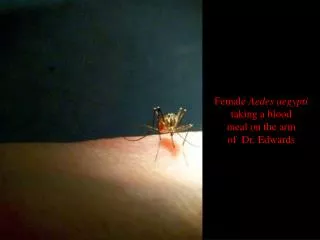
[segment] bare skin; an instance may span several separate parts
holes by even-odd
[[[162,137],[158,158],[154,162],[159,140],[157,135],[149,136],[139,142],[131,142],[121,138],[107,139],[74,143],[38,143],[0,144],[0,239],[86,239],[90,240],[101,239],[191,239],[200,240],[202,231],[202,132],[190,132],[187,140],[201,147],[195,147],[185,143],[184,149],[181,145],[182,140],[175,135],[175,148],[172,147],[171,140],[169,135]],[[183,153],[183,148],[185,153],[185,159]]]

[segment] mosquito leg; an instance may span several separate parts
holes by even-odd
[[[177,116],[176,119],[176,126],[177,128],[180,124],[184,116],[187,111],[187,110],[181,107],[180,108],[177,114],[175,115]]]
[[[160,116],[162,119],[163,121],[164,119],[164,115],[161,110],[159,106],[157,109],[158,113],[159,111]]]
[[[159,139],[157,151],[155,158],[154,162],[155,161],[156,163],[157,160],[160,147],[161,140],[160,133],[159,135],[160,139]]]
[[[187,167],[189,167],[189,165],[186,155],[184,151],[184,147],[183,150],[183,154],[185,162]]]
[[[161,107],[156,107],[154,108],[153,109],[153,122],[152,127],[155,128],[156,126],[155,127],[156,117],[158,121],[159,115],[158,117],[158,112],[160,108]],[[158,129],[158,126],[157,127]]]
[[[185,143],[189,132],[188,130],[184,138],[184,140],[182,145],[184,146]]]
[[[154,132],[155,130],[151,128],[147,125],[145,126],[149,128],[148,129],[147,131],[143,136],[136,139],[130,139],[127,137],[122,137],[125,139],[129,141],[137,141],[141,140],[146,137],[150,135],[148,134],[151,134],[153,130]]]
[[[174,149],[175,147],[175,146],[173,138],[173,133],[170,133],[171,137],[172,145]]]
[[[184,138],[183,145],[182,143],[183,149],[183,154],[185,162],[187,167],[189,166],[186,155],[184,149],[185,151],[184,146],[185,141],[186,143],[186,139],[188,135],[189,131],[188,130]]]
[[[161,135],[159,127],[159,119],[160,117],[163,121],[163,115],[159,106],[157,108],[156,106],[153,110],[153,127],[155,130],[156,128],[160,139],[161,141]]]

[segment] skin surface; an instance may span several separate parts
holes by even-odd
[[[162,136],[158,158],[154,162],[159,142],[159,135],[149,136],[139,141],[128,141],[122,138],[104,139],[72,143],[14,143],[0,145],[0,239],[104,239],[201,239],[202,227],[202,132],[190,132],[187,141],[200,146],[195,148],[187,143],[182,147],[182,139],[174,134],[175,148],[172,147],[170,135]]]

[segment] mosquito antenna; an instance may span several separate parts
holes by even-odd
[[[188,139],[186,139],[189,132],[187,132],[185,137],[181,136],[182,135],[177,132],[177,135],[183,139],[184,140],[183,145],[185,141],[186,142],[190,145],[194,147],[201,147],[198,145],[193,144],[188,141],[186,140]]]

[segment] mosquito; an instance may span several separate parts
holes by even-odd
[[[155,159],[156,162],[158,156],[162,134],[170,134],[173,148],[175,148],[175,145],[173,139],[173,135],[176,134],[180,136],[183,140],[182,146],[183,145],[184,147],[185,142],[189,143],[190,145],[194,145],[187,141],[188,131],[189,130],[193,127],[193,124],[181,124],[182,120],[184,116],[187,111],[187,109],[180,107],[177,113],[168,113],[164,114],[159,106],[153,108],[153,119],[152,126],[150,125],[144,125],[149,131],[157,133],[159,136],[159,143]],[[137,139],[131,139],[125,138],[126,140],[131,141],[138,141],[148,136],[149,135],[145,135]],[[187,132],[185,136],[184,137],[180,135],[180,132]]]

